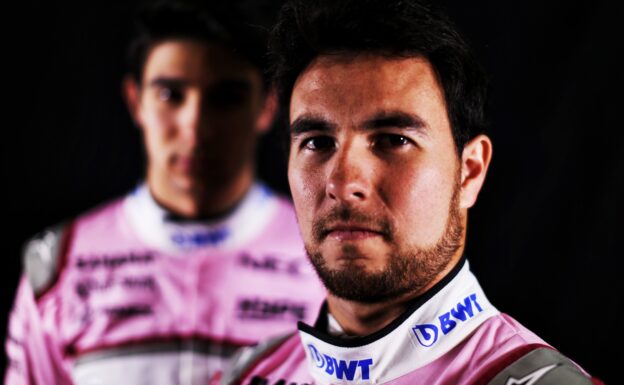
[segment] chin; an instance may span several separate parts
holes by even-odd
[[[328,267],[341,269],[348,268],[352,268],[369,272],[373,272],[382,269],[386,261],[387,251],[382,250],[378,247],[356,245],[349,243],[338,246],[334,245],[327,247],[321,248],[321,255],[327,256],[323,258],[326,262]]]
[[[200,183],[194,179],[186,176],[179,176],[172,179],[172,185],[179,191],[185,193],[192,193],[201,192],[205,189],[203,183]]]

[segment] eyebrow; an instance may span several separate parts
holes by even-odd
[[[365,129],[396,128],[411,130],[415,130],[425,134],[429,128],[426,122],[416,114],[409,113],[402,111],[381,111],[373,116],[371,119],[367,119],[362,125]]]
[[[336,129],[336,125],[319,116],[305,114],[298,117],[294,122],[290,124],[290,131],[291,135],[296,136],[308,132],[313,131],[328,132]]]
[[[385,128],[396,128],[419,131],[419,133],[426,134],[429,128],[425,121],[417,115],[401,111],[380,111],[371,118],[366,120],[361,126],[363,130],[373,130]],[[291,135],[295,136],[312,131],[328,132],[336,129],[336,124],[330,122],[321,116],[304,114],[296,119],[290,126],[290,131]]]
[[[166,87],[181,88],[190,84],[188,80],[182,78],[174,77],[158,77],[149,81],[148,86],[155,86]]]
[[[252,84],[246,79],[242,79],[233,77],[231,78],[224,78],[217,81],[209,87],[211,88],[218,89],[235,89],[243,91],[247,91],[252,88]],[[187,87],[193,83],[186,79],[178,77],[158,77],[149,81],[148,85],[152,86],[162,87],[179,88]]]

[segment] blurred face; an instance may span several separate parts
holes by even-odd
[[[363,302],[379,302],[425,288],[461,250],[464,232],[459,202],[460,190],[460,163],[456,153],[443,95],[430,64],[422,58],[390,59],[377,56],[320,56],[299,77],[293,89],[290,108],[291,139],[288,176],[301,230],[309,256],[330,292],[338,297]]]
[[[221,46],[190,40],[167,40],[152,48],[145,63],[142,82],[139,88],[135,117],[143,130],[148,159],[148,177],[152,188],[181,191],[206,190],[226,186],[240,174],[242,169],[251,162],[256,132],[256,120],[262,109],[263,96],[260,72]]]

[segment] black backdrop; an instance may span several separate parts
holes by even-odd
[[[615,117],[621,103],[621,35],[622,12],[605,1],[576,5],[564,0],[546,2],[492,1],[471,2],[444,0],[449,12],[468,36],[489,73],[492,83],[490,118],[495,152],[492,167],[477,206],[471,210],[467,252],[473,268],[493,303],[517,319],[606,382],[616,384],[614,362],[621,337],[622,275],[615,264],[621,259],[623,182],[622,121]],[[124,109],[120,95],[124,48],[135,2],[73,5],[53,5],[46,2],[26,2],[5,9],[3,53],[5,92],[1,163],[5,214],[2,241],[3,264],[0,327],[4,328],[20,270],[19,249],[26,238],[43,228],[129,190],[140,177],[143,166],[140,136]],[[260,151],[259,173],[280,191],[287,191],[281,154],[269,135]]]

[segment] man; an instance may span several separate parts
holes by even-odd
[[[34,238],[25,249],[25,274],[20,283],[6,343],[9,365],[5,380],[9,384],[204,384],[219,373],[226,358],[241,346],[254,343],[266,335],[285,333],[299,320],[313,320],[324,295],[321,285],[306,259],[291,205],[254,179],[254,147],[257,135],[270,128],[274,107],[263,81],[262,61],[265,49],[258,11],[213,2],[199,8],[188,2],[160,2],[145,9],[139,16],[129,55],[130,75],[123,85],[132,116],[143,133],[147,156],[146,181],[127,196],[49,230]]]
[[[298,333],[268,341],[254,349],[242,352],[222,382],[260,385],[287,384],[572,384],[592,384],[586,373],[508,315],[502,314],[487,300],[463,255],[468,209],[474,204],[485,178],[492,153],[491,139],[481,133],[484,126],[485,80],[465,43],[447,19],[432,9],[415,1],[293,0],[283,8],[271,40],[275,82],[288,119],[290,137],[288,175],[299,224],[308,255],[329,292],[326,303],[313,327],[300,322]]]

